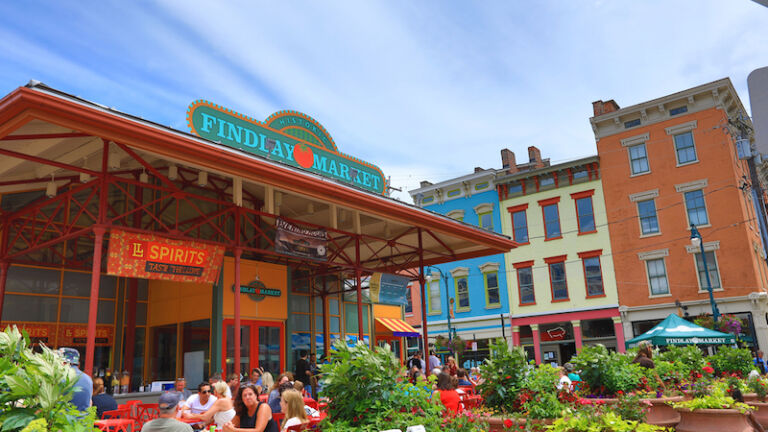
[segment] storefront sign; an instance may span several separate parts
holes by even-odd
[[[553,341],[564,340],[567,333],[565,329],[561,327],[556,327],[545,331],[541,333],[541,341]]]
[[[264,122],[259,121],[203,100],[199,100],[190,104],[187,113],[188,125],[193,133],[203,138],[250,153],[262,156],[281,163],[306,170],[377,193],[385,193],[387,184],[382,171],[376,166],[339,152],[330,136],[322,125],[307,115],[293,111],[283,111],[273,114]]]
[[[382,304],[399,305],[407,305],[407,290],[410,279],[407,277],[383,273],[374,273],[371,277],[369,283],[370,292],[369,293],[371,301]]]
[[[240,294],[247,294],[251,300],[258,302],[264,300],[265,297],[281,297],[281,290],[272,288],[267,288],[265,284],[259,280],[255,279],[247,284],[240,286]],[[234,285],[232,285],[232,290],[234,293]]]
[[[54,344],[54,338],[56,326],[55,324],[44,324],[22,323],[5,322],[0,325],[0,329],[5,329],[6,327],[15,325],[19,330],[27,333],[32,344],[41,343],[51,346]]]
[[[174,240],[150,234],[138,234],[113,229],[110,233],[107,269],[108,274],[117,276],[185,282],[214,283],[217,279],[224,253],[224,247],[189,241]]]
[[[276,221],[275,252],[316,260],[323,261],[327,260],[327,232],[324,230],[318,230],[306,229],[290,223],[278,217]]]
[[[58,345],[61,346],[86,345],[88,333],[86,325],[60,325],[58,333]],[[113,341],[113,335],[114,331],[112,326],[96,326],[95,344],[98,346],[111,346]]]

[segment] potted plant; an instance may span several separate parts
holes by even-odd
[[[694,398],[691,400],[674,403],[672,407],[680,413],[681,418],[676,428],[676,432],[720,432],[724,431],[749,432],[753,431],[748,416],[751,408],[746,404],[737,402],[727,394],[725,382],[716,382],[709,388],[709,394]]]
[[[641,385],[642,370],[639,365],[632,363],[631,358],[627,355],[611,352],[603,345],[584,346],[579,354],[571,359],[571,363],[580,371],[580,375],[585,384],[589,387],[586,391],[588,398],[611,399],[619,392],[627,393],[637,389]]]
[[[736,374],[743,377],[747,376],[754,367],[751,353],[748,349],[742,348],[735,348],[727,346],[722,346],[718,348],[717,353],[707,358],[714,370],[716,374],[721,375]]]
[[[768,395],[768,382],[765,378],[759,377],[751,377],[747,380],[746,385],[751,394],[749,395],[745,394],[744,397],[745,401],[749,406],[758,409],[754,414],[759,423],[764,427],[768,427],[768,402],[766,402],[766,395]],[[748,399],[748,395],[753,397]]]
[[[503,339],[499,339],[490,345],[490,356],[480,367],[480,373],[484,381],[477,386],[477,390],[483,397],[485,407],[497,414],[508,414],[514,412],[514,405],[517,394],[522,388],[529,367],[527,363],[526,352],[520,347],[509,347]]]
[[[612,411],[599,412],[584,410],[575,415],[558,419],[552,425],[547,428],[548,432],[591,432],[595,431],[618,432],[654,432],[666,430],[662,427],[644,423],[637,421],[624,419],[618,414]]]

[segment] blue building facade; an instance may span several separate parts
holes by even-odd
[[[466,347],[460,361],[462,366],[467,368],[476,365],[488,356],[488,346],[494,339],[505,337],[511,340],[511,336],[504,326],[510,311],[507,286],[507,274],[503,254],[458,261],[424,268],[428,279],[425,288],[428,330],[431,342],[438,336],[449,337],[449,314],[451,333],[466,341]],[[416,205],[466,223],[501,233],[501,217],[498,194],[494,182],[496,171],[492,169],[485,170],[477,168],[474,173],[439,183],[422,182],[421,187],[409,192]]]

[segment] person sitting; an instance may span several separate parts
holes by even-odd
[[[288,427],[305,424],[309,422],[304,405],[303,397],[296,389],[288,389],[282,393],[280,403],[281,411],[285,413],[285,419],[282,426],[282,431],[286,431]]]
[[[451,356],[449,356],[446,361],[446,365],[448,369],[448,373],[453,376],[457,376],[458,367],[456,363],[454,358]]]
[[[474,383],[467,379],[467,372],[465,369],[461,368],[457,370],[458,385],[461,386],[474,386]]]
[[[238,373],[234,373],[229,375],[227,383],[230,389],[230,394],[233,395],[237,394],[240,384],[240,376]]]
[[[289,375],[286,373],[282,373],[284,374],[279,375],[277,380],[268,390],[269,394],[268,398],[268,402],[273,411],[276,409],[279,410],[279,388],[282,384],[291,382]]]
[[[259,402],[256,387],[251,384],[246,384],[239,389],[239,391],[234,401],[236,414],[232,421],[225,423],[223,429],[224,432],[279,432],[278,424],[272,419],[272,411],[267,403]]]
[[[564,368],[567,373],[568,378],[573,382],[577,381],[581,381],[581,378],[579,374],[575,372],[575,369],[573,364],[569,362],[564,364]]]
[[[213,385],[215,398],[217,398],[208,410],[200,414],[188,414],[184,417],[194,419],[198,419],[204,424],[215,423],[217,427],[223,427],[224,424],[232,420],[236,413],[234,409],[234,404],[231,398],[226,397],[225,394],[228,387],[224,381],[219,381]]]
[[[263,392],[259,394],[269,394],[269,393],[274,385],[275,384],[274,379],[271,373],[267,371],[265,371],[262,375],[262,386]]]
[[[439,401],[446,407],[446,412],[454,415],[460,412],[460,397],[453,384],[452,377],[446,373],[440,373],[438,376],[437,385],[437,389],[433,394],[433,401]]]
[[[222,380],[221,379],[220,375],[213,375],[209,378],[209,382],[213,389],[214,386],[215,388],[215,384]],[[231,391],[228,387],[227,390],[222,396],[224,396],[230,399],[233,397]]]
[[[182,416],[187,417],[194,414],[201,414],[206,412],[216,402],[217,398],[211,395],[211,385],[206,381],[204,381],[198,385],[198,393],[189,397],[182,408]]]
[[[179,398],[177,392],[166,392],[160,395],[158,406],[158,418],[145,423],[141,429],[141,432],[192,432],[193,430],[190,425],[176,419],[176,408],[179,403]]]
[[[97,419],[101,419],[104,412],[118,409],[118,405],[115,399],[110,395],[106,393],[103,378],[93,378],[93,390],[92,405],[96,407],[96,413]]]
[[[560,377],[557,386],[557,390],[565,389],[566,391],[570,391],[572,385],[572,381],[568,376],[566,369],[564,367],[560,367],[558,370]]]
[[[280,401],[283,393],[288,390],[295,390],[294,385],[290,382],[285,382],[279,386],[278,391],[278,395],[276,399],[272,399],[270,393],[270,400],[268,403],[274,414],[275,413],[281,413],[282,411],[280,404]]]
[[[768,364],[763,357],[763,351],[758,350],[755,354],[753,361],[756,368],[760,374],[766,374],[768,371]]]
[[[184,377],[180,377],[175,380],[174,387],[176,394],[180,399],[180,402],[184,402],[192,395],[191,391],[186,388],[186,381]]]

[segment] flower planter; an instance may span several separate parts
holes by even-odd
[[[536,425],[540,426],[542,431],[545,430],[545,425],[551,425],[554,421],[554,419],[514,419],[516,418],[507,419],[496,417],[488,417],[483,420],[488,422],[489,428],[489,432],[503,432],[509,430],[503,423],[507,420],[512,420],[512,429],[519,429],[522,425],[523,427],[527,424]]]
[[[700,409],[693,411],[686,409],[676,409],[680,415],[680,421],[676,427],[676,432],[752,432],[753,430],[746,415],[735,409]]]
[[[764,427],[768,427],[768,402],[750,401],[746,401],[745,397],[745,402],[751,407],[757,408],[753,413],[758,422]]]
[[[680,422],[680,414],[673,408],[669,404],[683,401],[685,397],[681,396],[671,397],[645,399],[642,400],[649,402],[651,406],[646,416],[646,423],[666,427],[673,427]]]

